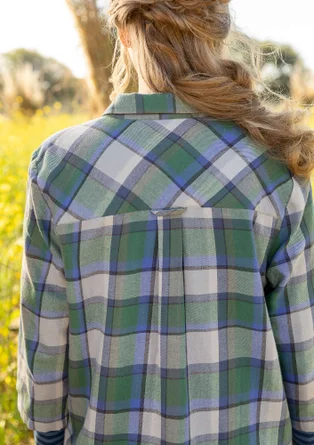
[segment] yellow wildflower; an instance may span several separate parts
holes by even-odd
[[[60,110],[62,107],[62,103],[58,101],[56,101],[53,106],[55,110]]]

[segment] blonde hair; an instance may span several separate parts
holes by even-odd
[[[310,181],[314,167],[314,132],[304,123],[310,112],[302,108],[292,100],[271,91],[263,82],[260,75],[260,53],[256,52],[254,41],[238,30],[232,21],[229,9],[229,0],[111,0],[108,12],[109,29],[115,33],[117,28],[127,30],[139,68],[141,76],[152,91],[172,93],[201,112],[207,113],[211,118],[232,120],[242,128],[257,142],[267,148],[270,156],[285,164],[293,174]],[[118,94],[126,92],[138,74],[132,64],[127,48],[126,49],[117,37],[113,60],[114,66],[110,80],[113,85],[110,101],[114,99]],[[271,93],[282,99],[283,110],[279,111],[272,108],[257,90],[256,86],[258,81]],[[253,69],[243,60],[233,60],[229,49],[231,41],[238,49],[247,45]]]

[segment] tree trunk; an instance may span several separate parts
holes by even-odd
[[[106,25],[106,20],[105,16],[98,7],[95,0],[65,0],[74,18],[76,27],[79,33],[88,66],[89,76],[87,80],[88,85],[91,92],[91,102],[92,112],[96,114],[101,114],[110,104],[109,96],[112,90],[112,85],[108,80],[111,74],[112,66],[111,67],[114,47],[110,40],[110,36],[109,31]]]

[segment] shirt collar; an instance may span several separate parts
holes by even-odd
[[[170,113],[175,114],[191,114],[206,115],[200,112],[187,103],[183,101],[178,97],[172,93],[166,92],[168,93],[151,93],[147,94],[141,93],[119,93],[102,115],[111,114],[129,115],[132,114],[166,114]]]

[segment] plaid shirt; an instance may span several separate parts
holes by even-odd
[[[30,161],[23,231],[25,240],[22,267],[17,391],[19,411],[28,428],[42,433],[64,429],[64,445],[136,444],[229,444],[292,445],[309,443],[314,437],[314,206],[311,183],[303,184],[281,163],[270,158],[266,149],[256,143],[234,122],[216,120],[194,109],[170,93],[118,95],[101,117],[62,130],[46,139],[33,153]]]

